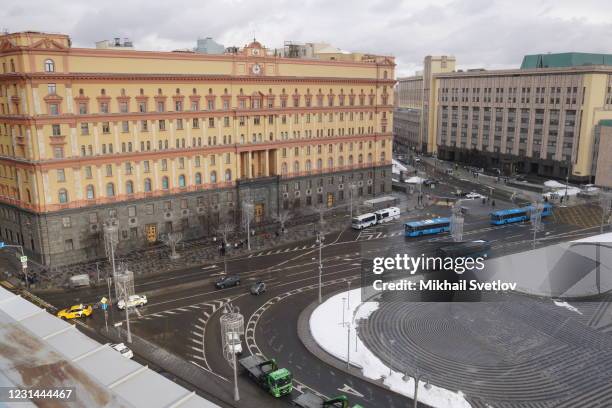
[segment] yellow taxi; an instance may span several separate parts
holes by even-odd
[[[86,317],[90,316],[93,312],[92,306],[90,305],[78,304],[61,310],[57,313],[57,317],[59,317],[62,319],[72,319],[82,317]]]

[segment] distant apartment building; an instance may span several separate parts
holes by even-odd
[[[415,151],[416,147],[420,145],[419,132],[421,117],[421,109],[402,107],[396,107],[394,108],[393,121],[393,146],[395,152],[404,154],[410,151]]]
[[[61,265],[104,256],[103,224],[114,220],[119,226],[118,252],[126,252],[156,242],[162,234],[180,230],[186,240],[213,234],[221,222],[242,223],[243,203],[251,203],[253,224],[261,225],[271,221],[280,211],[309,211],[315,206],[332,207],[348,203],[347,183],[355,184],[355,196],[370,197],[391,191],[392,110],[395,60],[382,55],[356,61],[319,60],[273,56],[256,40],[231,54],[215,55],[190,52],[158,52],[111,48],[73,48],[67,35],[30,32],[0,35],[0,241],[23,245],[27,254],[48,265]]]
[[[593,162],[593,167],[592,171],[595,176],[594,184],[607,189],[612,189],[612,120],[601,120],[595,128],[595,142]]]
[[[430,67],[431,81],[424,81],[424,89],[429,83],[430,89],[423,92],[423,119],[421,123],[421,140],[427,143],[427,151],[443,159],[472,163],[477,166],[498,168],[506,174],[529,173],[547,177],[569,178],[577,182],[593,182],[596,174],[596,131],[600,120],[612,119],[612,55],[575,53],[525,55],[520,69],[490,71],[482,69],[462,71],[436,72]],[[612,152],[599,147],[599,160],[605,160]],[[399,93],[398,99],[407,98]]]
[[[220,44],[215,41],[210,37],[200,38],[197,40],[197,44],[194,50],[197,53],[216,55],[224,54],[225,50],[224,45]]]
[[[434,120],[435,100],[432,107],[435,91],[435,74],[453,72],[455,68],[455,57],[444,56],[427,56],[424,61],[424,70],[411,77],[398,78],[396,89],[397,108],[396,112],[399,116],[397,123],[393,128],[398,130],[394,134],[394,140],[398,141],[398,148],[402,148],[404,142],[411,150],[419,152],[435,152],[435,138],[431,137],[429,131]],[[417,110],[420,121],[415,122],[414,118]]]

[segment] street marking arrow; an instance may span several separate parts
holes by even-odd
[[[358,391],[346,384],[344,384],[344,386],[342,389],[338,388],[338,390],[344,393],[346,393],[354,395],[363,399],[364,395],[358,392]]]

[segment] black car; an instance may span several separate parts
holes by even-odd
[[[259,281],[250,286],[250,293],[254,295],[259,295],[265,292],[266,290],[266,285],[263,281]]]
[[[240,285],[240,280],[239,276],[235,275],[229,275],[227,276],[221,277],[215,284],[216,288],[221,289],[228,287],[236,286]]]

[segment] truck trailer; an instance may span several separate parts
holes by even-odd
[[[292,381],[292,375],[290,371],[285,368],[279,368],[274,359],[266,360],[262,357],[257,355],[252,355],[239,360],[239,364],[248,374],[251,378],[272,395],[277,398],[291,393],[293,388]]]
[[[350,408],[348,399],[345,395],[341,395],[331,399],[326,399],[313,393],[309,391],[307,391],[292,401],[293,405],[303,408]],[[352,408],[364,408],[363,406],[354,404]]]

